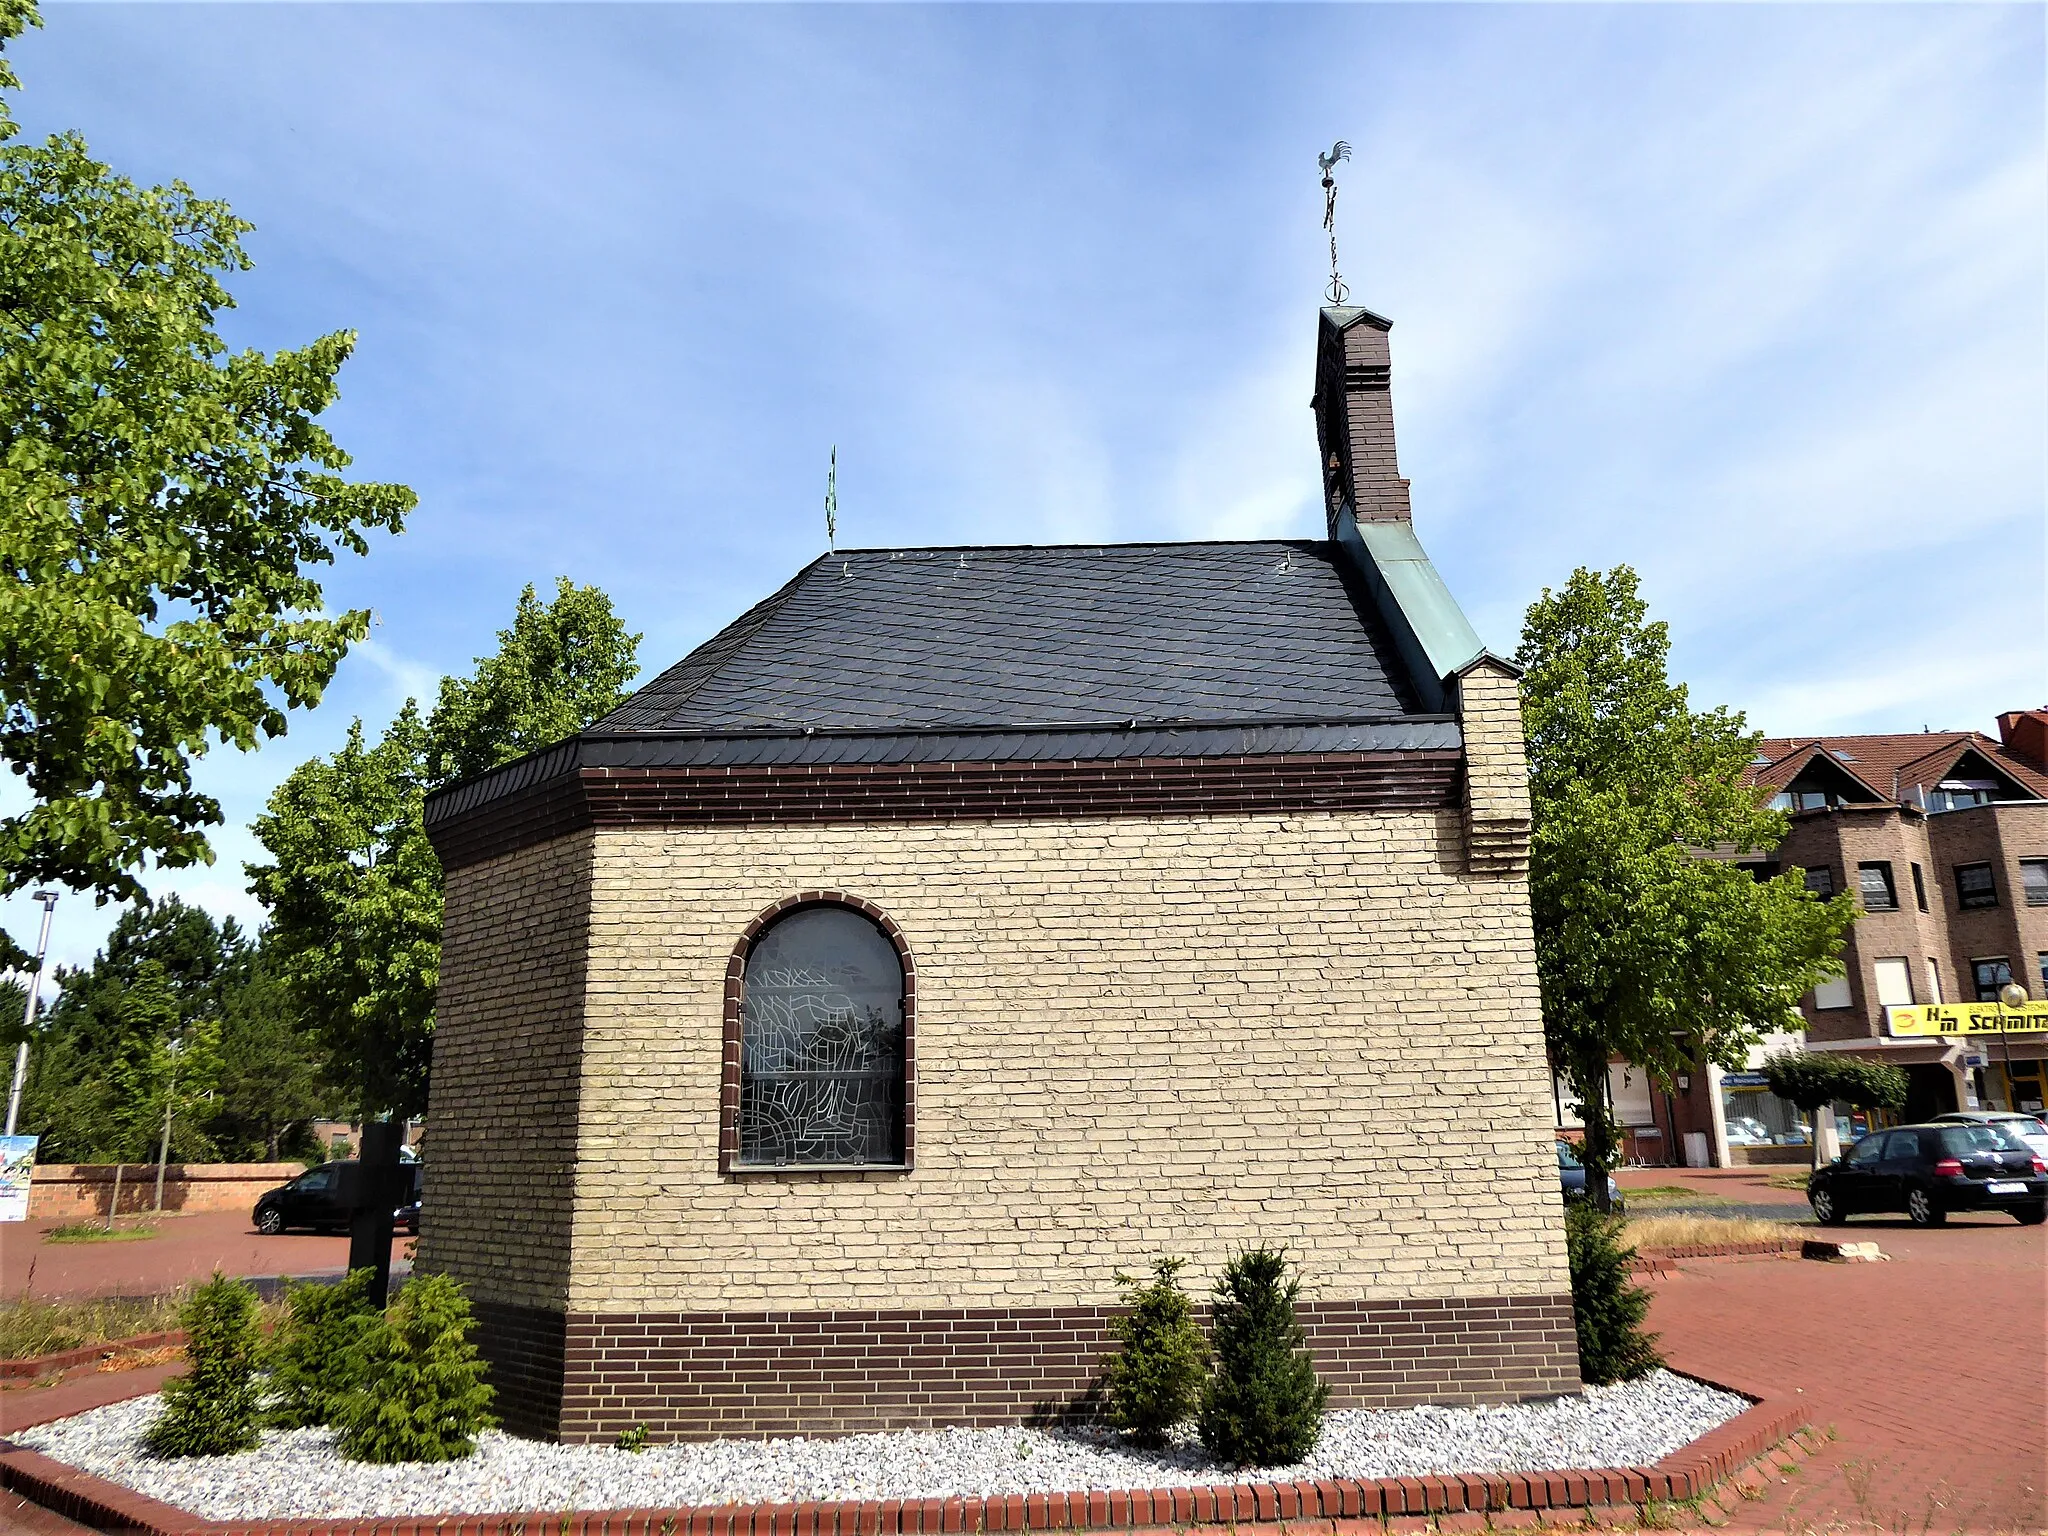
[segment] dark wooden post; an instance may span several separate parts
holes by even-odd
[[[373,1270],[372,1295],[377,1306],[384,1306],[388,1297],[391,1245],[394,1233],[394,1212],[401,1199],[402,1177],[399,1154],[404,1134],[403,1120],[364,1123],[361,1149],[350,1188],[344,1191],[346,1202],[352,1207],[349,1270],[368,1269]]]

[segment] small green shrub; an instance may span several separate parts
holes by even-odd
[[[265,1414],[266,1422],[283,1429],[332,1424],[346,1396],[360,1384],[365,1369],[364,1346],[381,1319],[371,1295],[374,1273],[361,1268],[334,1285],[308,1283],[291,1285],[286,1295],[286,1317],[273,1339],[269,1357],[271,1402]]]
[[[1630,1265],[1636,1254],[1623,1235],[1623,1219],[1604,1215],[1588,1205],[1573,1205],[1566,1210],[1567,1246],[1582,1378],[1589,1383],[1601,1385],[1635,1378],[1664,1363],[1654,1344],[1656,1337],[1641,1328],[1651,1300],[1647,1291],[1631,1279]]]
[[[1141,1445],[1163,1445],[1167,1430],[1194,1414],[1207,1371],[1208,1349],[1189,1300],[1176,1279],[1186,1260],[1175,1258],[1156,1259],[1150,1283],[1120,1272],[1114,1278],[1124,1288],[1123,1303],[1130,1310],[1111,1324],[1123,1347],[1104,1369],[1111,1422],[1130,1432]]]
[[[348,1458],[374,1463],[433,1462],[463,1458],[473,1452],[475,1433],[496,1423],[488,1411],[495,1392],[484,1380],[486,1367],[468,1337],[474,1325],[470,1305],[459,1284],[444,1274],[413,1278],[363,1342],[364,1371],[359,1383],[342,1402],[334,1422],[340,1427],[339,1447]]]
[[[649,1443],[649,1431],[644,1423],[635,1423],[618,1434],[616,1441],[617,1448],[628,1453],[638,1454],[646,1449]]]
[[[145,1445],[154,1454],[166,1457],[223,1455],[250,1449],[258,1443],[259,1399],[256,1376],[260,1345],[257,1296],[252,1287],[216,1272],[210,1282],[196,1290],[179,1315],[187,1336],[188,1373],[165,1382],[162,1412],[146,1432]]]
[[[1278,1466],[1302,1461],[1318,1440],[1329,1389],[1318,1379],[1294,1310],[1300,1282],[1289,1276],[1285,1252],[1260,1247],[1236,1255],[1215,1285],[1212,1332],[1217,1366],[1203,1393],[1198,1424],[1203,1445],[1218,1461],[1237,1466]]]

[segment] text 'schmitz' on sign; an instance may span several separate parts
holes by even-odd
[[[33,1170],[38,1138],[34,1136],[0,1136],[0,1221],[25,1221],[28,1216]]]
[[[2007,1007],[1995,1002],[1894,1006],[1887,1009],[1889,1033],[1893,1036],[1965,1036],[2048,1031],[2048,1001],[2031,1001],[2017,1007]]]

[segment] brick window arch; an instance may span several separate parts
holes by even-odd
[[[786,898],[755,917],[732,950],[726,973],[720,1140],[720,1172],[741,1173],[844,1169],[907,1170],[913,1164],[915,970],[910,950],[898,926],[875,904],[837,891],[810,891]]]

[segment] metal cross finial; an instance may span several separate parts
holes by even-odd
[[[831,449],[828,471],[828,484],[824,502],[826,527],[828,536],[828,553],[836,549],[836,516],[838,508],[836,489],[836,443]]]
[[[1319,153],[1318,161],[1322,174],[1322,186],[1325,192],[1325,207],[1324,228],[1329,233],[1331,277],[1326,296],[1328,303],[1342,305],[1349,296],[1338,269],[1337,243],[1334,224],[1337,189],[1333,172],[1336,165],[1351,158],[1351,148],[1345,141],[1338,140],[1327,154]]]

